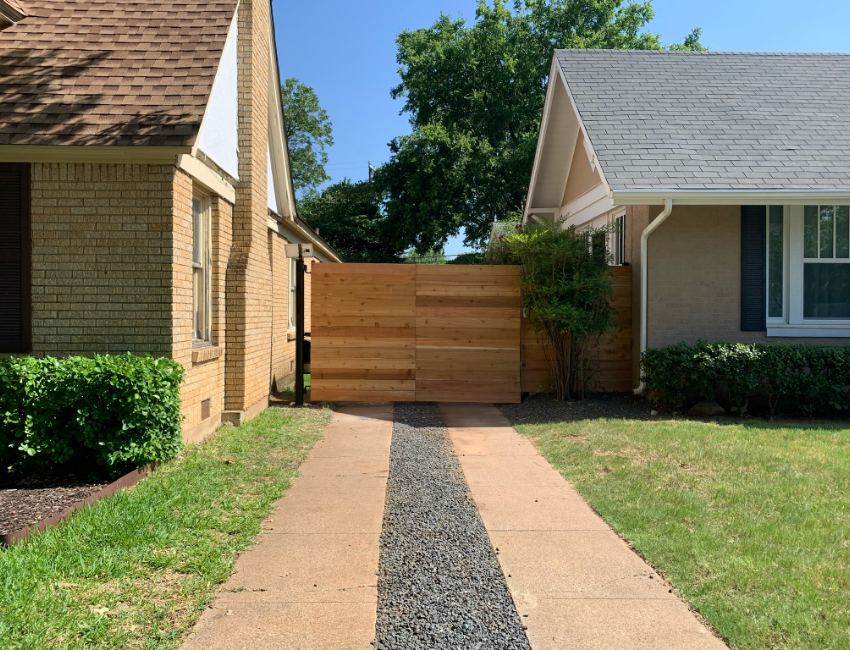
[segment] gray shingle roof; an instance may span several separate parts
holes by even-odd
[[[789,54],[664,52],[588,50],[556,50],[556,55],[609,185],[613,190],[660,189],[720,190],[737,189],[850,189],[850,54]]]

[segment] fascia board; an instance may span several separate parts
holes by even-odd
[[[526,199],[525,212],[523,216],[523,222],[528,217],[532,203],[533,192],[535,188],[545,142],[551,108],[555,91],[556,69],[557,60],[553,54],[550,70],[548,86],[544,103],[544,108],[538,132],[538,138],[529,186]]]
[[[625,190],[609,192],[614,205],[662,205],[666,199],[673,199],[676,205],[758,205],[762,204],[793,205],[803,205],[818,201],[850,202],[850,189],[772,190],[699,190],[664,189],[660,190]]]
[[[579,125],[579,127],[584,136],[584,144],[588,153],[592,167],[598,169],[599,174],[606,191],[610,193],[610,186],[605,175],[605,171],[598,158],[593,147],[593,144],[571,91],[563,70],[560,65],[557,65],[557,70],[559,74]]]
[[[67,145],[0,145],[0,162],[82,163],[108,163],[125,164],[129,163],[150,164],[176,164],[178,155],[192,153],[192,147],[188,146],[177,147],[151,146]]]
[[[277,54],[273,10],[269,27],[269,124],[268,141],[274,175],[274,187],[279,207],[285,217],[294,218],[297,213],[288,147],[285,134],[285,118],[282,105],[281,84]]]

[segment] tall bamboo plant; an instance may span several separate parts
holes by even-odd
[[[605,230],[586,230],[578,233],[574,227],[564,228],[564,220],[518,225],[492,242],[487,256],[490,264],[512,264],[521,266],[520,280],[524,306],[528,311],[530,323],[540,342],[551,371],[557,397],[563,400],[583,398],[595,365],[592,352],[602,336],[615,330],[617,325],[611,299],[613,295],[613,278],[604,244]]]

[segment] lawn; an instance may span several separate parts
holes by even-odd
[[[205,443],[192,447],[134,488],[92,506],[23,545],[0,552],[0,648],[17,650],[68,649],[176,649],[222,582],[230,575],[236,556],[249,547],[275,502],[284,492],[330,417],[330,411],[315,409],[271,409],[239,428],[226,428]]]
[[[614,528],[671,581],[678,591],[737,649],[850,649],[850,427],[786,425],[752,421],[734,425],[671,419],[654,421],[590,419],[572,422],[515,424],[521,433],[533,439],[542,453]]]

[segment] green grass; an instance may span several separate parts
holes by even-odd
[[[77,513],[70,520],[21,545],[0,552],[0,648],[17,650],[68,649],[176,649],[222,582],[230,576],[236,556],[250,546],[275,500],[285,492],[309,449],[314,445],[331,414],[324,410],[270,409],[253,421],[235,429],[225,429],[205,443],[192,447],[134,488]]]
[[[737,426],[681,420],[644,421],[622,420],[589,420],[576,422],[516,425],[609,523],[673,583],[682,595],[737,649],[850,649],[850,428],[783,425],[752,421]]]

